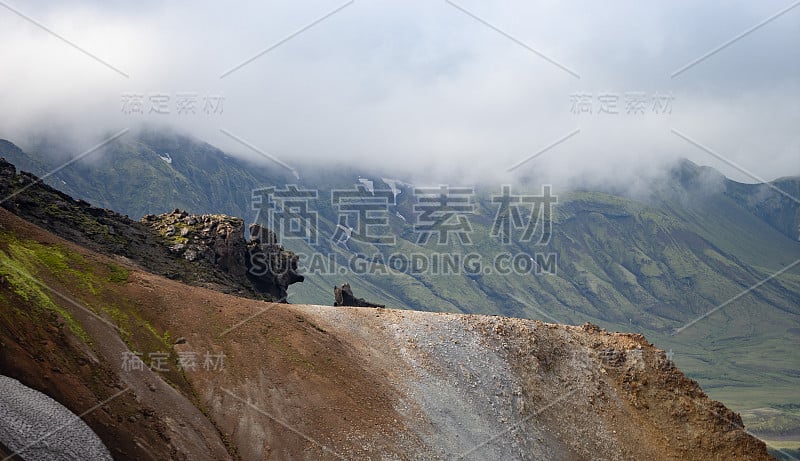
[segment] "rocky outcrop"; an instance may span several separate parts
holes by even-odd
[[[288,285],[304,280],[297,272],[297,257],[274,243],[266,246],[245,240],[242,219],[219,215],[191,215],[179,210],[157,216],[149,215],[138,222],[110,210],[95,207],[82,200],[77,200],[47,185],[30,173],[18,172],[11,163],[0,158],[0,206],[23,218],[61,237],[106,255],[123,256],[150,272],[190,284],[251,298],[285,301]],[[261,260],[270,261],[259,271],[252,271],[251,254],[262,252],[269,257],[257,257],[256,262]]]
[[[340,287],[334,287],[334,295],[335,299],[334,303],[334,307],[341,306],[364,307],[385,308],[385,305],[373,303],[365,300],[366,299],[355,297],[349,284],[345,283]]]
[[[254,224],[250,226],[250,234],[255,237],[248,242],[244,236],[244,223],[242,219],[219,214],[193,215],[178,209],[169,213],[144,216],[141,222],[156,232],[163,238],[171,253],[190,262],[199,261],[213,266],[242,283],[251,286],[257,292],[275,301],[286,302],[288,285],[303,281],[304,277],[297,273],[298,257],[285,249],[277,243],[273,233]]]
[[[168,242],[170,251],[190,262],[202,260],[217,266],[222,270],[237,278],[244,278],[247,269],[245,264],[246,248],[243,230],[243,223],[242,219],[221,215],[191,215],[176,208],[173,212],[160,215],[147,215],[142,218],[142,223],[154,230]]]

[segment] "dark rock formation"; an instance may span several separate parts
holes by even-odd
[[[366,299],[355,297],[349,284],[345,283],[340,287],[334,287],[334,293],[335,299],[334,306],[342,306],[365,307],[385,308],[385,305],[373,303],[365,300]]]
[[[172,212],[160,215],[147,215],[143,217],[141,222],[156,232],[165,239],[172,253],[190,262],[201,260],[214,265],[225,272],[239,279],[244,278],[247,270],[245,261],[247,244],[244,238],[243,223],[242,219],[219,215],[192,215],[177,209]]]
[[[45,184],[34,175],[24,172],[17,172],[15,166],[0,158],[0,206],[23,218],[63,238],[104,254],[124,256],[147,271],[191,284],[251,298],[285,301],[287,288],[292,283],[302,281],[303,277],[297,274],[297,257],[273,242],[265,245],[246,241],[244,237],[244,225],[242,219],[219,215],[207,215],[195,216],[179,210],[158,216],[148,215],[138,222],[110,210],[94,207],[82,200],[77,200]],[[271,262],[260,271],[251,271],[254,248],[269,256],[264,260]]]
[[[286,302],[287,289],[290,284],[303,281],[304,277],[297,273],[298,257],[277,244],[274,234],[258,225],[250,225],[250,234],[255,237],[249,242],[244,238],[244,223],[242,219],[223,215],[192,215],[177,209],[169,213],[158,215],[148,215],[142,218],[142,222],[163,237],[172,253],[190,262],[199,261],[212,265],[243,283],[248,282],[256,292],[276,301]]]
[[[304,277],[297,272],[299,257],[278,244],[274,232],[257,224],[251,224],[249,228],[251,239],[247,244],[247,274],[257,291],[268,294],[281,301],[286,301],[286,288],[291,284],[304,281]]]

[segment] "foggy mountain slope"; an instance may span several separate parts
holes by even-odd
[[[77,162],[46,179],[56,187],[66,187],[57,177],[80,186],[77,196],[134,214],[137,210],[167,211],[177,207],[235,214],[244,209],[246,221],[256,220],[252,189],[297,187],[317,192],[317,199],[307,202],[317,219],[318,241],[314,246],[301,239],[283,239],[286,247],[300,255],[306,281],[289,288],[289,303],[330,304],[333,286],[348,281],[359,296],[394,307],[436,311],[496,314],[574,324],[589,321],[611,329],[642,332],[662,348],[673,351],[679,366],[727,404],[742,409],[788,404],[796,400],[798,358],[787,345],[800,327],[800,265],[792,268],[676,335],[671,334],[800,258],[800,245],[782,223],[797,219],[800,207],[768,187],[735,183],[711,169],[684,160],[653,185],[652,196],[636,200],[600,191],[562,191],[552,185],[559,201],[553,208],[553,233],[548,245],[539,246],[514,239],[507,245],[490,235],[498,205],[492,201],[502,185],[478,185],[475,190],[470,244],[462,244],[455,235],[447,245],[417,243],[414,186],[358,170],[357,166],[302,170],[300,181],[272,163],[266,167],[246,165],[199,141],[175,135],[151,134],[110,147],[106,161]],[[394,246],[349,241],[345,246],[334,239],[342,213],[331,201],[331,190],[352,190],[370,180],[377,191],[398,188],[397,204],[388,207],[385,234],[397,237]],[[554,271],[537,274],[533,263],[521,271],[498,272],[493,263],[498,257],[535,262],[537,256],[557,255]],[[442,258],[478,254],[482,267],[493,273],[464,271],[463,259],[452,274],[433,271],[443,267]],[[416,255],[431,267],[421,271],[389,271],[386,264],[394,254]],[[153,183],[170,185],[151,189],[140,185],[139,170],[154,175]],[[27,154],[4,143],[0,148],[8,158],[27,158]],[[541,195],[541,187],[513,186],[513,193]],[[797,179],[781,180],[788,193]],[[260,210],[259,222],[264,225],[266,211]],[[162,160],[169,153],[172,164]],[[218,189],[230,188],[221,196]]]
[[[286,181],[287,176],[273,169],[259,168],[227,155],[210,145],[187,137],[143,132],[136,140],[113,143],[101,151],[89,154],[80,161],[45,179],[48,184],[77,198],[82,198],[97,206],[109,208],[137,219],[147,214],[158,214],[168,210],[161,207],[168,202],[174,204],[170,209],[181,208],[197,214],[220,213],[243,217],[250,213],[249,204],[240,197],[241,193],[263,185],[265,178],[270,178],[270,182]],[[9,142],[0,139],[0,155],[23,170],[42,176],[69,160],[68,154],[56,143],[49,143],[30,153],[25,153]]]
[[[87,412],[85,420],[118,459],[352,459],[357,458],[446,459],[463,454],[462,459],[728,459],[770,459],[762,443],[744,431],[738,416],[705,396],[695,383],[684,378],[662,352],[638,335],[608,333],[590,325],[578,327],[507,318],[360,308],[270,304],[192,286],[140,271],[122,261],[93,253],[0,210],[0,252],[4,281],[0,288],[0,372],[49,395],[77,414],[104,400],[104,408]],[[124,360],[131,351],[147,363],[140,370]],[[200,357],[194,369],[178,359],[195,353]]]
[[[800,236],[800,204],[797,200],[800,195],[800,177],[784,178],[762,184],[743,184],[726,178],[711,168],[698,166],[684,159],[674,167],[669,177],[673,181],[656,184],[653,202],[660,207],[691,225],[694,230],[726,251],[732,253],[749,264],[777,270],[792,262]],[[787,238],[776,235],[776,231]]]

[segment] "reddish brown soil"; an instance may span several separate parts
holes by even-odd
[[[525,320],[361,308],[279,305],[238,298],[133,270],[126,283],[110,283],[93,295],[46,273],[37,274],[44,284],[85,304],[111,306],[141,317],[127,341],[141,353],[168,352],[173,362],[178,353],[197,352],[198,370],[179,372],[172,362],[168,372],[122,371],[119,356],[127,347],[115,329],[57,296],[52,298],[78,319],[94,341],[88,346],[74,336],[57,316],[30,315],[31,307],[5,285],[0,286],[0,372],[49,395],[79,414],[122,390],[127,391],[84,417],[118,459],[436,459],[464,455],[462,459],[769,459],[764,444],[743,432],[738,416],[714,402],[641,337]],[[79,252],[98,269],[113,261],[67,242],[0,210],[0,231]],[[202,369],[204,353],[224,354],[224,370]],[[169,342],[159,341],[146,325],[162,336],[168,331]]]

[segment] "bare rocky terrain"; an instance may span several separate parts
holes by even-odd
[[[640,335],[609,333],[591,325],[571,326],[491,316],[440,314],[387,309],[276,304],[237,297],[144,272],[126,259],[103,256],[55,236],[0,209],[1,251],[10,257],[44,249],[63,256],[66,265],[55,271],[43,261],[32,260],[4,271],[0,291],[0,372],[48,395],[79,415],[103,401],[107,402],[83,418],[117,459],[555,459],[684,460],[770,459],[763,443],[745,432],[740,417],[707,396]],[[38,295],[25,294],[25,274],[35,277],[52,306]],[[130,369],[122,359],[128,352],[138,352],[148,366]],[[177,370],[178,358],[196,352],[196,367]],[[154,352],[167,354],[162,371],[149,360]],[[224,362],[206,366],[205,354],[224,358]],[[70,269],[87,274],[79,276],[64,276]],[[111,276],[124,269],[125,277]]]

